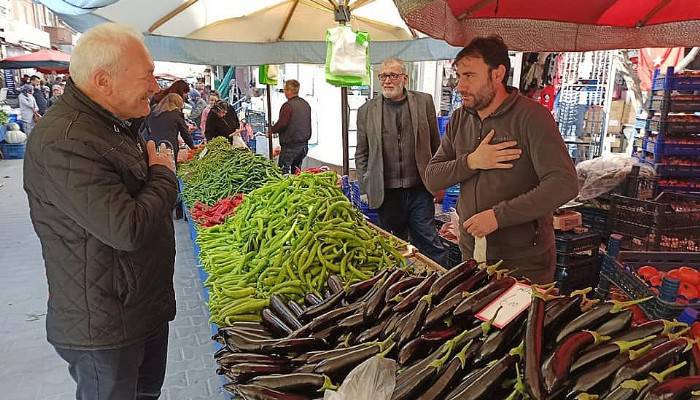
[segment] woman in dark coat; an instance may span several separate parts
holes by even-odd
[[[240,123],[236,114],[232,107],[225,101],[222,100],[217,102],[214,106],[212,106],[206,121],[206,125],[205,134],[207,141],[219,136],[226,137],[227,139],[240,127]]]
[[[170,93],[163,98],[145,121],[145,130],[141,130],[146,134],[148,140],[154,140],[157,144],[161,141],[167,141],[172,145],[176,161],[179,147],[178,144],[178,136],[179,134],[190,149],[195,147],[189,128],[186,123],[182,111],[184,104],[183,98],[179,95],[174,93]]]

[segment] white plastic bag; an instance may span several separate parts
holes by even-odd
[[[578,199],[583,201],[592,199],[609,192],[625,181],[633,166],[640,165],[639,175],[645,177],[651,177],[655,175],[654,171],[650,166],[643,164],[641,166],[638,160],[630,156],[618,154],[613,154],[582,162],[576,165],[579,187],[579,194]]]
[[[332,44],[331,57],[329,65],[329,72],[334,75],[364,77],[367,73],[367,53],[368,41],[358,40],[356,32],[353,32],[350,26],[340,26],[329,29],[329,39]]]
[[[241,131],[237,131],[230,135],[232,139],[232,147],[237,148],[241,148],[248,149],[248,147],[241,137],[240,132]]]
[[[348,375],[340,387],[337,391],[326,390],[323,400],[390,400],[396,384],[396,378],[395,380],[397,366],[395,361],[382,357],[375,356],[365,361],[353,369]]]

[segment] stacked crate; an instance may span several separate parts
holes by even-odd
[[[556,247],[556,268],[555,277],[556,285],[562,292],[567,293],[572,291],[589,287],[595,287],[598,283],[600,268],[599,255],[598,251],[600,244],[601,238],[599,234],[594,232],[588,233],[560,232],[557,230],[555,239]]]

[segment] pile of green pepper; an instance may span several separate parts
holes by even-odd
[[[191,206],[198,201],[211,206],[221,199],[241,193],[247,193],[262,186],[266,183],[280,180],[282,176],[278,167],[271,161],[246,149],[232,148],[225,138],[215,138],[206,145],[206,153],[201,158],[197,157],[179,168],[178,173],[185,183],[182,193],[183,198],[187,205]]]
[[[335,273],[348,285],[371,277],[379,270],[396,266],[405,267],[405,260],[396,249],[397,245],[382,237],[369,227],[361,213],[345,198],[337,184],[337,174],[329,172],[315,175],[306,173],[269,183],[247,195],[235,214],[223,224],[199,230],[197,241],[201,249],[200,256],[204,268],[209,275],[206,285],[210,288],[210,303],[211,321],[221,326],[237,321],[258,321],[261,310],[269,304],[271,294],[284,294],[293,299],[300,300],[307,293],[323,294],[327,278]]]

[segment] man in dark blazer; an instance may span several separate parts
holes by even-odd
[[[446,263],[446,253],[438,236],[434,221],[434,207],[433,196],[424,185],[426,167],[440,144],[434,103],[430,94],[406,90],[408,79],[404,62],[391,57],[382,63],[379,75],[382,93],[366,103],[359,109],[357,119],[357,144],[355,157],[357,174],[362,193],[366,193],[370,208],[377,209],[382,227],[399,237],[410,240],[421,252],[442,265]]]

